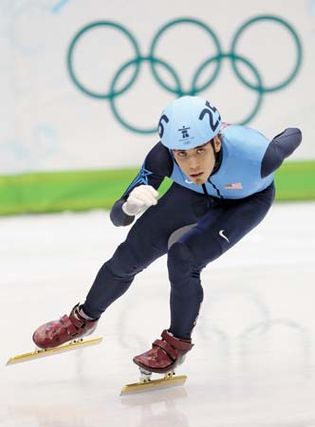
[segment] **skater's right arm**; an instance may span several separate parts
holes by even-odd
[[[124,226],[132,223],[136,214],[142,213],[147,208],[157,203],[158,194],[157,190],[166,176],[171,176],[173,168],[173,161],[168,149],[166,148],[159,142],[150,150],[139,172],[135,178],[118,201],[116,201],[111,210],[110,217],[114,225],[119,226]]]

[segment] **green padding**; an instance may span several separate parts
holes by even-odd
[[[35,173],[0,177],[0,214],[5,215],[9,214],[55,212],[65,210],[84,210],[96,208],[102,208],[109,209],[125,190],[137,173],[139,169],[121,169],[118,170],[82,171],[73,172]],[[315,200],[315,160],[306,162],[287,162],[276,174],[277,200],[283,201],[288,200]],[[166,179],[160,189],[163,194],[169,186],[170,181]]]
[[[311,200],[315,200],[315,161],[307,161],[303,162],[287,162],[280,168],[276,175],[277,200],[282,201],[292,201]]]

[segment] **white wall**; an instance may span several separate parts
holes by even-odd
[[[216,34],[224,53],[230,52],[230,45],[234,34],[247,19],[262,15],[277,16],[290,24],[298,35],[303,51],[301,66],[292,82],[280,90],[263,94],[261,107],[249,125],[258,128],[270,138],[287,126],[298,126],[303,130],[304,142],[293,159],[315,159],[314,97],[315,55],[315,0],[246,0],[213,2],[209,0],[174,1],[114,0],[0,0],[0,118],[0,174],[37,170],[50,170],[106,168],[140,164],[147,151],[157,140],[157,134],[140,134],[126,129],[114,117],[108,100],[85,95],[70,78],[66,62],[69,45],[78,31],[89,24],[98,21],[115,22],[128,30],[138,42],[142,56],[148,55],[150,43],[158,30],[170,20],[184,17],[202,21]],[[248,27],[240,38],[235,52],[245,58],[240,68],[245,78],[256,85],[253,73],[244,62],[248,60],[260,73],[264,85],[268,87],[279,84],[288,77],[294,67],[297,49],[292,36],[281,23],[265,20]],[[121,30],[103,26],[86,32],[78,41],[73,54],[73,64],[76,75],[89,90],[107,93],[114,75],[123,64],[136,57],[131,45]],[[158,43],[155,56],[175,69],[185,90],[191,85],[192,76],[203,61],[216,54],[215,44],[210,36],[198,25],[183,23],[165,31]],[[164,89],[154,78],[147,61],[143,61],[137,80],[126,92],[115,98],[115,103],[127,121],[140,128],[156,128],[160,111],[175,95]],[[200,94],[210,99],[219,109],[224,119],[229,122],[240,122],[251,112],[257,99],[257,92],[246,87],[233,72],[230,59],[224,59],[217,79]],[[129,67],[118,82],[118,88],[127,82],[134,68]],[[160,67],[161,76],[166,84],[174,84],[164,67]],[[207,79],[207,68],[200,76],[199,84]]]

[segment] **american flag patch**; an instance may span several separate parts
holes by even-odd
[[[233,190],[239,190],[243,189],[242,183],[241,182],[237,182],[235,183],[231,183],[224,185],[225,190],[226,189]]]

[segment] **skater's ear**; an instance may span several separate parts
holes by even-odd
[[[220,151],[221,147],[221,141],[219,137],[219,136],[216,135],[213,139],[212,141],[213,141],[212,145],[215,152],[216,153],[218,153]]]

